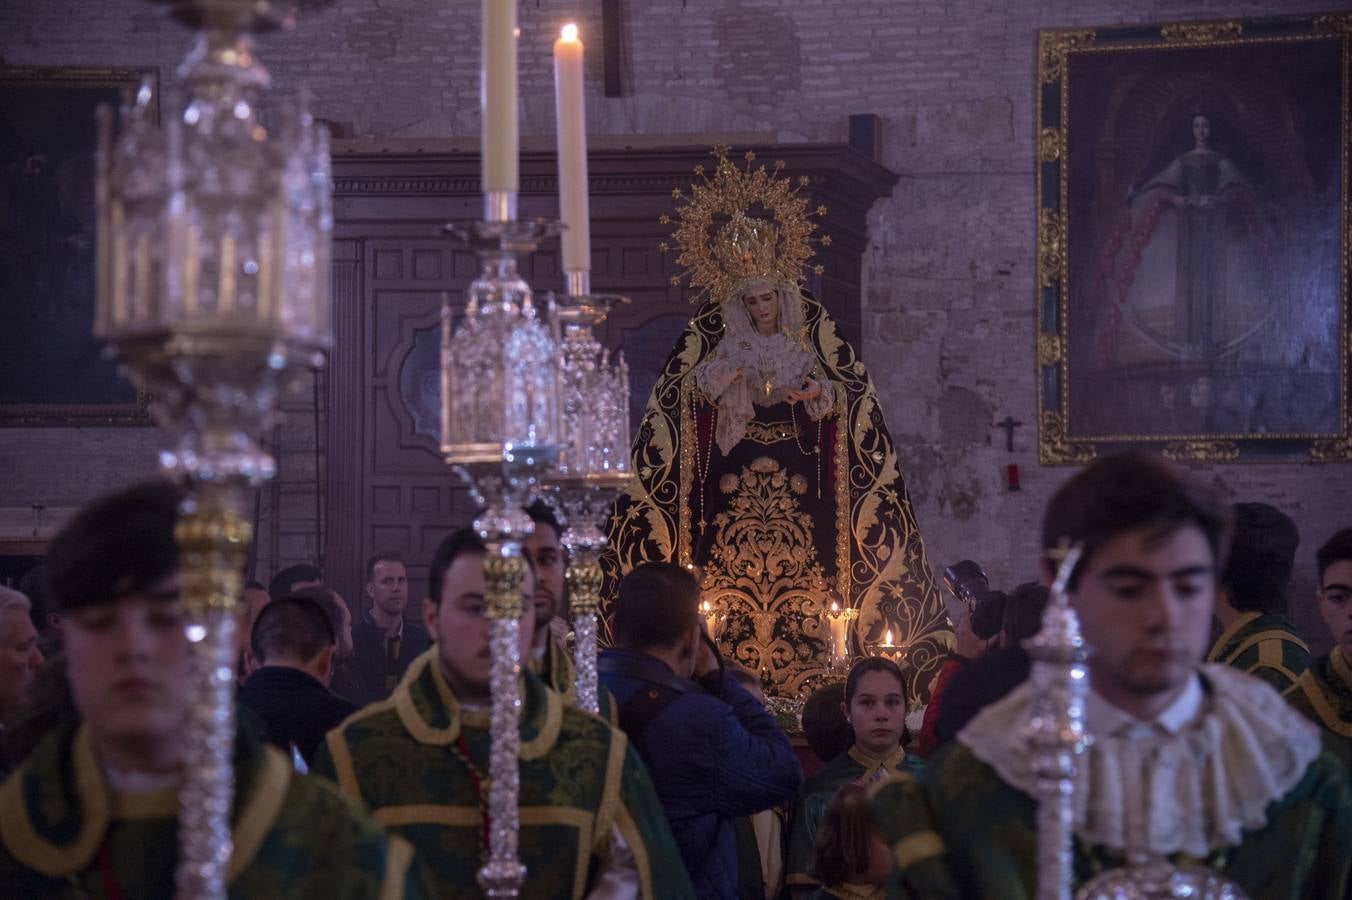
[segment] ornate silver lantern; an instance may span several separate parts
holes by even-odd
[[[560,451],[559,420],[558,349],[550,328],[538,315],[530,287],[518,273],[518,259],[534,251],[540,240],[557,229],[552,223],[515,221],[515,193],[495,192],[485,196],[486,220],[447,228],[477,253],[482,270],[470,287],[464,319],[457,326],[449,302],[442,307],[442,456],[468,483],[482,511],[473,525],[490,548],[485,574],[492,660],[491,684],[492,702],[488,812],[491,824],[488,860],[479,873],[479,881],[488,897],[516,897],[527,873],[518,855],[520,618],[523,612],[521,584],[525,569],[520,547],[532,523],[523,510],[541,477],[557,464]]]
[[[560,355],[564,448],[559,469],[548,481],[556,489],[568,523],[562,539],[570,555],[566,573],[574,631],[577,704],[593,714],[599,711],[597,680],[597,633],[602,574],[599,561],[606,539],[600,525],[618,494],[630,478],[628,454],[630,445],[628,368],[622,357],[612,366],[608,353],[595,338],[594,329],[603,323],[615,305],[629,302],[627,297],[591,293],[588,272],[568,272],[568,295],[559,300],[554,311],[561,332]]]
[[[176,17],[197,31],[197,41],[178,72],[184,87],[166,104],[164,129],[153,122],[153,86],[146,82],[124,108],[116,135],[111,110],[101,110],[98,167],[98,299],[95,328],[132,381],[151,397],[151,413],[171,438],[160,454],[163,472],[187,486],[190,496],[179,524],[182,593],[189,611],[194,675],[179,824],[181,847],[176,893],[183,898],[224,898],[231,844],[234,630],[251,525],[245,512],[253,489],[274,475],[274,461],[260,446],[261,437],[276,419],[278,397],[290,379],[321,365],[331,342],[329,283],[331,218],[328,137],[303,109],[291,110],[273,131],[258,116],[270,78],[253,53],[251,34],[277,26],[280,14],[267,0],[179,0],[170,4]]]

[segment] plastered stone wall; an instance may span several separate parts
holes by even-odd
[[[841,141],[851,112],[883,116],[883,163],[903,176],[891,198],[878,202],[870,217],[873,246],[865,270],[863,359],[870,363],[903,457],[909,489],[934,566],[968,555],[984,562],[997,584],[1034,578],[1038,525],[1045,500],[1072,470],[1039,467],[1036,456],[1033,366],[1033,95],[1036,29],[1312,12],[1352,8],[1345,0],[862,0],[632,0],[623,4],[623,98],[601,97],[600,0],[520,2],[523,135],[545,138],[554,131],[549,48],[561,21],[577,20],[589,45],[589,118],[593,133],[687,136],[769,131],[784,141]],[[478,3],[470,0],[342,0],[291,30],[262,39],[261,53],[281,85],[309,84],[316,114],[336,123],[346,137],[472,138],[478,133]],[[150,4],[128,0],[9,0],[0,7],[0,54],[10,63],[158,66],[169,75],[183,54],[186,37]],[[0,433],[7,477],[0,480],[0,505],[26,506],[37,493],[56,492],[73,503],[116,479],[153,466],[151,433],[61,431]],[[1352,466],[1267,465],[1219,467],[1205,472],[1237,499],[1272,501],[1295,517],[1305,536],[1296,593],[1306,599],[1312,588],[1312,548],[1338,526],[1351,523]],[[1023,422],[1011,454],[994,423],[1007,415]],[[1005,467],[1014,462],[1021,470],[1022,490],[1004,490]],[[97,468],[79,466],[88,445],[109,458]]]

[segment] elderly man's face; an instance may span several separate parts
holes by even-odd
[[[36,670],[43,660],[38,644],[38,633],[32,624],[28,611],[16,606],[0,609],[0,711],[8,711],[18,706],[26,694]]]

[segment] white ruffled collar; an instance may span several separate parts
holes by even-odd
[[[1158,857],[1182,852],[1198,857],[1241,842],[1243,830],[1263,826],[1269,804],[1292,790],[1321,751],[1318,731],[1265,683],[1224,665],[1203,665],[1199,670],[1208,692],[1193,719],[1174,733],[1163,727],[1144,737],[1091,733],[1092,743],[1076,766],[1075,829],[1080,841],[1131,856]],[[1032,690],[1027,681],[1003,699],[981,711],[959,734],[957,739],[1007,783],[1030,796],[1037,797],[1031,751],[1025,736]]]

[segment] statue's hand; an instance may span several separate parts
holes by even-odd
[[[804,388],[797,390],[790,390],[787,395],[791,402],[802,402],[815,399],[821,395],[822,391],[821,385],[814,381],[810,381]]]

